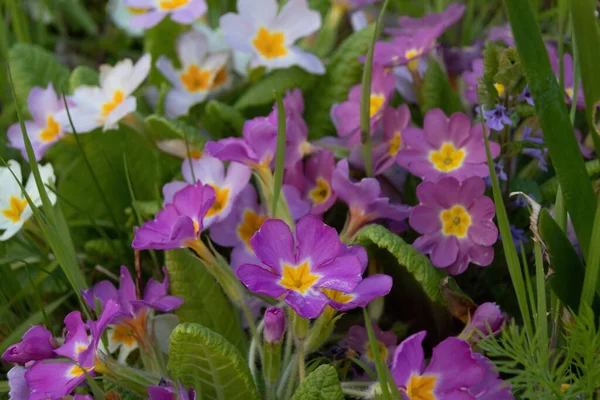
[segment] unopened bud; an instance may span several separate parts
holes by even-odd
[[[284,310],[278,307],[269,307],[266,311],[264,317],[264,339],[266,343],[277,343],[281,341],[286,328],[286,319]]]

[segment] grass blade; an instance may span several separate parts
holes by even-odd
[[[380,352],[375,349],[378,349],[377,340],[372,326],[371,321],[366,308],[363,308],[363,314],[366,328],[368,333],[369,343],[373,352],[375,359],[376,370],[379,380],[381,388],[381,396],[382,400],[389,400],[390,396],[388,382],[388,374],[387,367],[384,363],[380,358]]]
[[[545,281],[545,277],[543,265],[543,260],[541,244],[536,240],[534,244],[535,250],[536,284],[537,298],[537,319],[536,332],[540,345],[541,353],[539,356],[543,359],[548,356],[548,330],[547,305]]]
[[[600,290],[598,285],[599,279],[598,275],[600,271],[600,246],[597,245],[600,241],[600,202],[599,204],[595,216],[591,240],[591,243],[595,243],[596,245],[591,246],[587,260],[587,264],[586,266],[580,305],[580,310],[583,305],[591,306],[593,301],[595,292]]]
[[[276,91],[274,91],[276,100],[278,115],[278,130],[276,151],[274,180],[273,197],[273,204],[272,208],[273,212],[273,217],[277,218],[277,207],[281,191],[283,181],[283,177],[285,158],[286,132],[286,118],[284,104],[281,95]]]

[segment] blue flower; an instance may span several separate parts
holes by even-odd
[[[500,105],[496,105],[495,109],[491,110],[484,110],[484,117],[487,125],[490,129],[498,131],[502,130],[505,125],[512,126],[512,121],[506,113],[506,107]]]

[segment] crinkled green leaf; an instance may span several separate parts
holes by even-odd
[[[176,327],[170,337],[169,356],[168,368],[174,378],[186,385],[192,386],[201,392],[202,399],[211,400],[250,400],[259,399],[259,395],[255,386],[246,361],[237,348],[220,335],[201,325],[190,323],[184,323]]]
[[[236,311],[214,278],[206,269],[200,260],[186,249],[179,249],[166,252],[165,263],[169,272],[170,286],[171,293],[184,299],[183,305],[177,309],[176,313],[182,322],[192,322],[200,324],[218,333],[239,349],[242,349],[243,342],[242,331]]]
[[[434,301],[444,303],[440,288],[440,281],[446,276],[443,272],[431,264],[430,260],[397,235],[391,232],[381,225],[373,224],[362,229],[357,235],[356,242],[364,247],[368,247],[374,245],[389,252],[397,259],[398,263],[406,268],[422,286],[424,292]]]
[[[237,110],[244,110],[249,108],[267,106],[273,104],[275,100],[274,91],[284,94],[286,91],[297,88],[305,90],[314,86],[316,76],[298,67],[291,67],[291,68],[275,70],[263,76],[261,80],[254,85],[248,88],[244,93],[237,101],[234,106]]]
[[[36,86],[45,88],[52,81],[55,90],[59,93],[68,89],[69,72],[68,68],[58,62],[54,55],[43,48],[39,46],[30,44],[20,43],[13,46],[9,52],[9,61],[11,69],[15,91],[21,109],[27,109],[27,101],[30,90]]]
[[[77,66],[73,71],[70,76],[69,81],[69,86],[71,94],[77,87],[83,85],[89,85],[94,86],[98,85],[99,81],[99,75],[97,71],[89,67],[85,66]]]
[[[175,139],[188,140],[190,144],[196,147],[202,147],[207,140],[206,136],[202,134],[198,128],[192,126],[181,120],[168,118],[155,115],[150,115],[145,120],[149,127],[148,132],[153,139],[158,141],[163,140]]]
[[[456,112],[460,112],[464,111],[460,98],[457,92],[453,90],[446,74],[437,62],[431,62],[425,74],[421,91],[422,99],[422,113],[425,114],[430,110],[436,108],[440,108],[448,115]]]
[[[204,116],[202,120],[202,124],[215,140],[227,137],[240,136],[245,122],[244,116],[236,109],[227,104],[220,102],[216,100],[212,100],[207,104]]]
[[[499,58],[498,71],[494,76],[494,83],[499,83],[504,85],[506,90],[510,92],[523,78],[523,74],[519,58],[516,49],[511,48],[500,51]]]
[[[375,24],[372,24],[362,30],[352,34],[343,42],[333,54],[327,68],[326,74],[318,78],[312,88],[311,92],[305,96],[305,112],[304,116],[309,128],[309,135],[311,139],[315,139],[334,134],[335,130],[330,117],[331,106],[346,100],[351,87],[361,82],[363,65],[358,59],[366,54],[374,33]]]
[[[336,369],[330,365],[321,365],[312,372],[308,376],[299,386],[291,400],[343,400],[344,396]]]

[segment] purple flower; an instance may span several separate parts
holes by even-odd
[[[494,27],[489,30],[487,38],[487,41],[498,41],[503,42],[506,46],[511,47],[515,47],[515,43],[510,24],[507,23],[506,25]]]
[[[414,65],[409,68],[409,66],[399,66],[394,68],[393,71],[395,78],[395,86],[397,91],[402,96],[404,100],[410,103],[417,103],[417,97],[415,93],[415,77],[418,73],[418,77],[422,80],[424,77],[429,65],[429,60],[426,58],[419,58],[416,62],[416,69]]]
[[[25,378],[25,375],[27,371],[27,368],[20,366],[15,366],[9,370],[7,374],[8,384],[10,389],[9,394],[9,400],[18,400],[27,399],[31,391],[29,387]]]
[[[116,301],[120,309],[112,321],[108,331],[108,350],[112,353],[120,348],[119,361],[124,362],[131,351],[137,349],[140,342],[144,342],[146,336],[147,318],[149,310],[153,309],[163,312],[169,312],[179,307],[184,302],[181,298],[167,295],[168,283],[167,269],[163,267],[165,278],[162,283],[150,278],[148,282],[142,299],[138,299],[135,286],[129,270],[125,266],[121,266],[119,291],[109,280],[101,281],[89,289],[82,291],[83,298],[91,309],[95,309],[95,298],[99,300],[102,307],[106,307],[109,301]]]
[[[35,87],[30,91],[28,99],[28,109],[34,120],[25,121],[24,124],[34,152],[36,160],[40,160],[48,149],[62,137],[64,137],[63,126],[54,119],[54,114],[64,109],[63,101],[57,96],[52,84],[53,83],[49,83],[46,89]],[[8,146],[20,150],[24,158],[28,161],[28,157],[21,130],[20,123],[15,123],[8,128],[7,135],[9,142]]]
[[[567,53],[563,54],[564,76],[564,84],[567,102],[568,104],[572,104],[575,89],[574,68],[573,60],[571,55]],[[560,70],[559,61],[559,55],[555,52],[550,51],[549,54],[552,67],[558,79],[559,79]],[[579,109],[585,109],[585,100],[581,80],[580,80],[577,92],[576,107]]]
[[[378,41],[375,45],[373,63],[387,67],[395,67],[404,65],[408,65],[408,68],[413,71],[417,71],[417,60],[426,55],[435,47],[435,42],[440,33],[438,28],[424,28],[416,32],[414,36],[401,36],[393,38],[390,42],[382,41]]]
[[[473,352],[473,355],[479,366],[483,369],[484,373],[483,377],[480,382],[475,385],[468,388],[468,393],[476,399],[487,400],[513,400],[514,397],[511,391],[511,386],[499,378],[499,373],[494,370],[494,364],[488,359],[479,353]]]
[[[499,181],[507,181],[508,177],[504,169],[504,159],[498,159],[500,160],[494,162],[494,166],[496,175]],[[487,186],[492,186],[491,178],[492,177],[488,176],[484,178],[484,180]]]
[[[374,352],[370,344],[367,329],[359,325],[355,325],[349,328],[347,337],[344,341],[347,345],[349,349],[359,353],[361,359],[371,365],[375,365],[375,357]],[[392,331],[382,331],[380,327],[377,324],[373,323],[373,329],[377,343],[377,351],[379,352],[380,360],[387,364],[391,363],[394,351],[395,350],[398,338]]]
[[[150,400],[196,400],[197,396],[194,387],[187,390],[180,384],[178,384],[178,390],[174,388],[172,383],[168,382],[166,385],[152,386],[148,386],[148,395]]]
[[[294,236],[284,221],[273,219],[266,220],[260,229],[250,240],[251,245],[262,265],[244,264],[238,268],[237,274],[240,279],[252,292],[277,298],[281,297],[303,318],[317,318],[329,303],[329,299],[321,289],[331,289],[343,292],[351,292],[361,280],[361,262],[355,254],[347,253],[340,254],[345,245],[340,242],[336,231],[313,216],[305,216],[298,222]]]
[[[527,141],[536,145],[543,146],[542,148],[536,147],[523,148],[522,153],[527,155],[538,160],[538,168],[543,171],[548,171],[545,155],[546,157],[548,150],[545,146],[545,142],[543,138],[538,136],[533,136],[533,129],[529,126],[525,126],[523,130],[522,141]]]
[[[519,96],[519,101],[526,101],[529,105],[534,106],[534,101],[530,91],[528,85],[526,85],[523,91]]]
[[[453,177],[461,181],[473,176],[485,177],[489,175],[485,146],[481,125],[477,123],[472,126],[469,118],[461,113],[456,113],[448,118],[441,109],[433,109],[426,114],[423,129],[409,127],[405,129],[404,138],[406,148],[400,151],[397,159],[399,165],[407,169],[413,174],[426,180],[438,180],[444,177]],[[500,152],[500,146],[494,142],[490,142],[491,155],[495,158]]]
[[[455,275],[462,273],[471,262],[481,266],[486,266],[491,263],[494,257],[493,245],[498,237],[498,231],[493,222],[495,210],[493,201],[484,195],[485,189],[485,184],[481,178],[472,177],[462,182],[448,176],[435,183],[428,181],[422,182],[417,188],[417,194],[420,204],[412,209],[409,220],[410,226],[423,236],[416,239],[413,246],[424,254],[430,254],[431,261],[436,267],[447,268],[449,273]]]
[[[478,104],[477,86],[480,85],[479,78],[483,78],[483,71],[484,67],[482,58],[478,58],[472,61],[471,70],[463,72],[462,77],[465,83],[466,87],[464,94],[466,99],[473,104]]]
[[[437,34],[436,38],[442,35],[444,31],[458,22],[462,17],[466,8],[463,4],[452,3],[442,12],[438,14],[434,13],[425,15],[421,18],[415,18],[408,16],[401,16],[398,20],[399,28],[386,29],[386,33],[397,36],[414,36],[420,34],[422,31],[430,29],[436,32]]]
[[[132,245],[133,249],[140,250],[150,249],[165,250],[186,247],[186,242],[197,239],[204,227],[202,222],[215,201],[215,189],[198,181],[196,184],[186,186],[174,195],[172,203],[166,204],[163,210],[159,211],[154,220],[147,222],[141,227],[137,229]]]
[[[473,45],[461,47],[452,47],[442,46],[442,53],[445,64],[450,75],[455,76],[461,75],[469,70],[474,60],[481,58],[483,43],[481,40],[477,40]]]
[[[31,392],[28,399],[35,400],[63,398],[68,395],[78,386],[85,381],[86,377],[83,369],[93,376],[96,363],[96,353],[103,331],[119,310],[119,306],[111,300],[107,304],[97,321],[88,321],[89,332],[82,320],[79,312],[75,311],[68,314],[64,321],[66,328],[65,344],[53,351],[60,357],[67,358],[78,363],[66,362],[55,362],[47,363],[43,360],[35,362],[24,375]]]
[[[477,385],[483,379],[485,372],[478,362],[469,345],[466,341],[452,337],[446,339],[435,347],[429,364],[426,366],[422,342],[427,332],[423,331],[415,334],[407,338],[398,346],[394,354],[391,371],[394,381],[403,394],[405,400],[412,399],[438,399],[443,400],[472,399],[465,391]]]
[[[380,184],[375,178],[363,178],[360,182],[355,182],[350,179],[350,173],[347,159],[342,159],[338,163],[333,173],[332,184],[334,190],[338,197],[348,205],[350,214],[350,221],[348,225],[349,230],[348,234],[352,237],[361,227],[378,219],[390,219],[396,221],[402,221],[409,215],[410,207],[402,204],[390,204],[389,198],[383,196]]]
[[[125,0],[126,5],[138,9],[145,9],[146,11],[131,18],[130,25],[133,28],[142,28],[147,29],[156,25],[168,15],[175,22],[188,25],[192,23],[207,12],[207,6],[205,0]]]
[[[33,361],[54,358],[54,351],[57,346],[56,342],[50,331],[40,325],[36,325],[29,329],[23,336],[21,342],[10,346],[4,353],[1,358],[7,362],[23,364]]]
[[[501,131],[505,125],[509,127],[512,125],[512,121],[506,113],[506,107],[501,105],[497,104],[493,110],[484,110],[483,114],[487,125],[491,129],[497,131]]]
[[[264,318],[264,338],[266,343],[272,344],[281,342],[282,339],[285,332],[286,324],[286,320],[285,311],[279,307],[270,307],[265,311]]]
[[[529,242],[529,238],[525,235],[525,231],[523,229],[517,228],[515,225],[511,224],[510,225],[511,238],[518,254],[521,254],[521,244],[525,245],[525,244]],[[503,240],[502,236],[500,234],[499,240]],[[518,196],[521,197],[523,196]]]
[[[348,147],[352,147],[360,143],[360,113],[362,84],[358,84],[350,89],[348,101],[333,105],[331,109],[331,118],[336,128],[338,136],[343,139]],[[371,134],[373,134],[376,126],[383,116],[383,113],[388,103],[392,99],[394,88],[394,77],[392,73],[380,66],[374,65],[373,69],[371,90],[369,108],[369,113],[371,121]]]
[[[505,321],[505,317],[499,307],[494,303],[487,302],[479,306],[476,310],[464,331],[466,338],[469,333],[472,333],[476,335],[477,339],[482,339],[478,331],[485,335],[496,335],[500,333]]]

